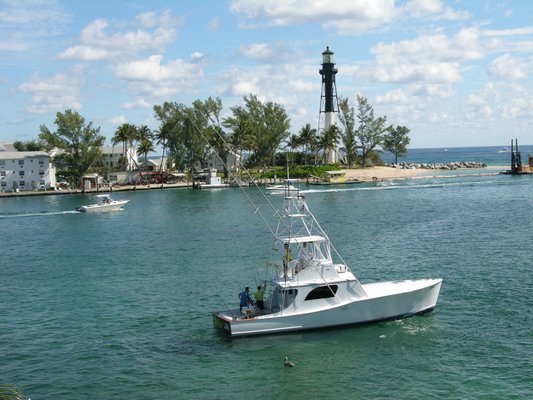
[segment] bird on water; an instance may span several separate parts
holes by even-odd
[[[284,365],[288,367],[294,367],[295,365],[294,363],[288,360],[288,357],[285,357]]]

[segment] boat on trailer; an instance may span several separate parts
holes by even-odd
[[[285,199],[275,234],[270,276],[262,284],[265,291],[263,310],[256,307],[252,310],[229,309],[213,312],[214,327],[223,334],[233,337],[290,332],[398,319],[429,312],[435,308],[443,279],[426,279],[400,280],[362,284],[335,250],[326,234],[308,207],[303,195],[287,193]]]

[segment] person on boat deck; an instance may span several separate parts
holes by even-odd
[[[264,290],[260,285],[259,287],[258,285],[257,290],[254,295],[256,304],[259,309],[262,310],[264,309]]]
[[[241,312],[243,308],[253,304],[253,302],[249,294],[249,287],[247,287],[239,294],[240,304],[240,310]]]
[[[292,257],[291,250],[289,244],[290,243],[285,243],[284,246],[284,253],[283,262],[284,274],[287,275],[289,263],[292,261]]]

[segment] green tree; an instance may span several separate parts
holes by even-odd
[[[340,129],[335,124],[331,124],[328,128],[324,130],[319,140],[320,144],[320,148],[322,149],[323,153],[323,160],[326,165],[328,162],[329,156],[331,152],[335,151],[339,143],[340,139]]]
[[[361,149],[361,164],[364,169],[366,166],[368,157],[373,151],[382,141],[383,134],[386,130],[385,126],[386,120],[386,116],[375,118],[374,116],[374,112],[373,108],[364,97],[358,96],[357,95],[358,111],[357,117],[359,124],[356,134],[360,144],[359,148]]]
[[[62,169],[57,173],[65,175],[70,182],[82,187],[82,181],[83,177],[96,161],[102,159],[101,147],[104,143],[105,137],[99,134],[100,128],[93,128],[92,122],[86,123],[84,118],[79,114],[69,109],[63,113],[59,112],[56,115],[55,124],[57,128],[56,132],[51,132],[45,125],[41,125],[39,137],[47,150],[57,148],[64,151],[59,151],[55,157],[53,157],[53,162]]]
[[[143,138],[139,143],[138,147],[137,148],[137,155],[141,156],[145,156],[143,157],[144,159],[145,171],[147,170],[147,154],[152,152],[155,150],[152,141],[147,138]]]
[[[223,125],[233,131],[232,137],[237,130],[240,136],[238,142],[252,153],[249,162],[253,165],[260,165],[265,166],[274,164],[276,150],[278,150],[281,144],[289,135],[290,121],[284,109],[281,105],[272,102],[262,103],[254,94],[244,98],[244,106],[235,106],[231,108],[232,115],[223,120]]]
[[[39,141],[31,140],[26,142],[20,141],[14,141],[13,145],[17,151],[41,151],[45,149],[45,147],[43,143]]]
[[[356,139],[355,116],[355,111],[354,106],[350,107],[349,102],[347,98],[341,98],[339,102],[339,119],[343,129],[341,135],[344,145],[342,149],[346,154],[346,163],[350,169],[357,157],[357,143]]]
[[[138,134],[137,129],[134,125],[127,123],[120,124],[115,131],[112,141],[113,146],[121,142],[123,147],[122,154],[122,170],[128,170],[129,161],[128,158],[129,151],[128,150],[131,146],[132,142],[134,141]]]
[[[289,154],[289,159],[291,164],[295,163],[294,162],[294,159],[293,152],[300,146],[301,142],[298,135],[294,134],[290,135],[290,136],[286,142],[288,147],[292,150]]]
[[[408,135],[410,131],[407,127],[403,126],[396,126],[396,128],[391,126],[388,129],[388,133],[384,137],[383,143],[382,145],[384,150],[391,152],[395,157],[395,163],[398,163],[398,157],[407,155],[407,146],[410,142],[410,139]]]
[[[306,124],[300,129],[299,134],[299,141],[303,147],[304,153],[304,161],[307,165],[307,157],[309,153],[311,153],[313,148],[316,147],[317,137],[317,130],[313,128],[312,129],[310,124]]]

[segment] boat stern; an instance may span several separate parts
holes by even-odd
[[[231,324],[231,317],[227,316],[222,312],[213,312],[212,316],[213,318],[213,325],[216,330],[221,333],[225,335],[230,336],[232,335]]]

